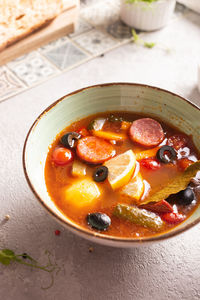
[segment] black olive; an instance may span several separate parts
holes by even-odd
[[[183,205],[189,205],[194,199],[195,201],[195,196],[194,191],[190,188],[188,187],[184,190],[183,190],[176,194],[176,195],[178,199],[178,204]]]
[[[81,135],[79,133],[75,132],[70,132],[66,134],[61,137],[60,141],[65,147],[70,148],[74,148],[76,146],[76,142],[81,138]]]
[[[103,213],[89,213],[87,216],[87,221],[89,225],[93,228],[101,231],[105,231],[111,224],[111,220],[109,216]]]
[[[102,182],[107,178],[108,174],[108,168],[105,166],[101,166],[97,168],[96,168],[93,174],[93,177],[94,181],[98,182]]]
[[[177,155],[175,149],[173,147],[166,145],[163,146],[158,150],[156,155],[158,160],[161,162],[166,164],[171,162],[175,160],[177,157]]]

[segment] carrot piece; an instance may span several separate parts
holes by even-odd
[[[150,149],[140,152],[136,153],[136,160],[141,160],[143,159],[155,157],[157,152],[159,149],[159,147],[155,147],[155,148]]]
[[[106,131],[97,131],[93,130],[92,133],[94,136],[99,137],[104,139],[109,140],[121,141],[127,139],[127,136],[125,134],[121,133],[117,133]]]

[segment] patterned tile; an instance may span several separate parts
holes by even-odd
[[[108,33],[112,35],[113,37],[118,39],[121,40],[126,40],[131,38],[132,37],[131,28],[129,27],[120,20],[119,20],[115,22],[114,23],[109,25],[106,29]]]
[[[74,33],[73,33],[68,36],[72,37],[77,36],[88,31],[93,29],[92,25],[91,25],[84,20],[85,19],[80,18]]]
[[[51,42],[39,48],[38,50],[41,51],[41,52],[50,50],[56,47],[60,46],[65,43],[65,42],[69,40],[70,39],[66,36],[64,36]]]
[[[10,68],[15,74],[17,76],[29,86],[44,80],[45,79],[57,73],[58,71],[51,63],[46,60],[43,56],[36,52],[33,52],[33,53],[17,64],[13,66],[9,66]]]
[[[14,75],[9,69],[5,67],[1,67],[0,70],[0,101],[12,95],[17,94],[17,93],[25,88],[25,85],[17,78]]]
[[[115,1],[105,0],[103,1],[102,1],[97,5],[89,7],[81,12],[81,16],[87,21],[93,25],[96,26],[100,27],[104,27],[118,20],[119,18],[120,4],[118,0]]]
[[[88,57],[88,55],[87,55],[73,44],[71,42],[67,42],[59,47],[54,48],[49,51],[45,52],[44,55],[53,63],[62,70],[77,64],[87,59]]]
[[[119,43],[118,41],[114,39],[110,36],[98,30],[92,30],[86,34],[80,35],[73,40],[83,48],[90,52],[91,54],[96,55],[100,54],[113,48],[117,46]]]
[[[33,54],[37,52],[35,51],[31,51],[33,52],[30,52],[19,57],[13,60],[8,63],[7,64],[8,67],[11,68],[15,65],[18,64],[18,63],[23,61],[32,55],[35,55]]]

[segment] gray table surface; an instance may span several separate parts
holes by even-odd
[[[200,95],[196,87],[197,73],[197,64],[200,57],[200,16],[190,12],[187,15],[173,21],[163,30],[143,36],[149,40],[157,42],[157,46],[151,50],[131,44],[123,46],[101,57],[97,58],[55,78],[41,85],[0,103],[0,199],[1,203],[0,216],[0,248],[6,247],[14,250],[18,253],[26,252],[34,257],[42,263],[46,261],[45,249],[50,251],[54,260],[62,267],[60,273],[55,277],[53,286],[47,290],[41,289],[50,283],[50,274],[40,270],[35,270],[19,264],[13,264],[9,266],[0,266],[0,299],[10,300],[57,299],[77,300],[82,299],[127,299],[152,299],[156,300],[169,299],[175,300],[180,299],[195,300],[200,298],[200,225],[177,237],[151,246],[134,248],[130,250],[105,247],[91,243],[74,235],[60,225],[48,215],[33,196],[25,180],[22,167],[22,151],[24,139],[30,126],[41,111],[58,98],[79,88],[94,84],[108,82],[134,82],[145,83],[161,87],[180,94],[188,98],[196,104],[200,104]],[[2,221],[7,213],[12,218],[7,222]],[[53,233],[58,228],[61,232],[59,237]],[[93,247],[94,251],[90,254],[89,247]],[[170,51],[165,50],[170,47]]]

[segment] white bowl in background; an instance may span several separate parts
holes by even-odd
[[[134,3],[128,3],[128,0],[121,0],[121,4],[120,15],[122,21],[126,24],[131,27],[139,30],[150,31],[157,30],[163,27],[167,24],[171,17],[175,8],[176,0],[159,0],[155,2],[148,3],[141,1]]]

